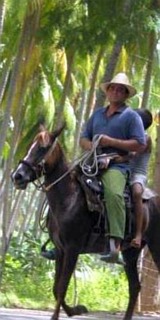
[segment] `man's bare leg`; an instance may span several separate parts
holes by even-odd
[[[131,244],[133,246],[138,248],[141,246],[142,236],[143,226],[144,218],[144,214],[142,196],[143,190],[141,184],[137,183],[136,182],[133,186],[133,194],[134,210],[136,218],[136,233],[134,238],[132,239]]]

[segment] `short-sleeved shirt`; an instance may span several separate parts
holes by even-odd
[[[142,121],[139,115],[132,109],[124,104],[124,105],[117,110],[114,114],[108,117],[106,112],[108,107],[104,108],[100,108],[94,112],[86,124],[85,128],[81,135],[81,138],[86,138],[92,141],[93,137],[97,135],[105,134],[111,137],[116,139],[127,140],[133,139],[137,140],[140,144],[145,145],[145,133]],[[104,153],[110,153],[115,152],[121,155],[126,155],[129,153],[121,149],[110,147],[103,147],[101,151]],[[120,164],[111,163],[110,166],[119,169],[123,172],[125,172],[130,169],[128,163],[124,163]]]
[[[148,167],[149,162],[151,153],[150,151],[146,151],[142,153],[137,153],[130,161],[130,167],[132,175],[132,179],[134,175],[138,175],[139,174],[147,177],[147,173]],[[147,144],[147,139],[148,135],[149,134],[145,133],[146,142]]]

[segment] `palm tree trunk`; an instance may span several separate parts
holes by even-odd
[[[4,20],[5,16],[6,2],[5,0],[0,0],[0,44],[1,42],[1,38],[3,31]]]
[[[102,80],[102,82],[106,82],[111,80],[113,76],[114,71],[122,48],[122,44],[121,41],[117,40],[114,45],[112,52],[108,60],[107,66],[106,67],[104,76]],[[103,90],[99,90],[98,93],[95,105],[95,109],[99,109],[98,108],[103,106],[104,104],[105,98],[106,100],[106,95],[101,91]]]
[[[146,73],[144,85],[143,96],[142,101],[141,108],[146,108],[148,107],[148,103],[150,92],[151,83],[152,75],[153,62],[154,54],[156,47],[157,42],[156,37],[155,31],[151,31],[149,35],[149,46],[148,61],[146,71]]]
[[[56,111],[55,119],[56,127],[58,127],[62,124],[63,118],[63,112],[65,104],[66,99],[69,92],[70,84],[71,80],[71,76],[72,68],[74,61],[75,52],[74,50],[70,50],[68,53],[67,58],[67,71],[65,79],[64,86],[61,99],[58,107]]]
[[[91,84],[88,96],[87,103],[85,118],[87,120],[91,114],[94,108],[94,102],[95,88],[97,75],[99,68],[101,60],[103,56],[105,50],[104,47],[101,47],[98,53],[94,68],[92,76]]]
[[[79,111],[77,117],[76,134],[75,132],[74,146],[72,156],[73,154],[73,160],[76,160],[78,154],[79,148],[79,143],[81,130],[84,117],[86,108],[86,91],[87,90],[83,89],[81,95],[81,99]]]
[[[155,160],[155,164],[154,181],[154,186],[155,190],[158,194],[160,197],[160,171],[159,167],[160,161],[160,112],[157,116],[157,118],[159,117],[158,121],[157,130],[156,148]]]
[[[0,82],[0,104],[1,104],[3,99],[7,84],[10,72],[11,64],[11,57],[9,57],[5,63],[3,70],[2,75]]]
[[[40,221],[43,216],[44,204],[46,197],[47,196],[43,193],[40,193],[37,197],[37,209],[34,216],[33,231],[33,237],[36,238],[37,238],[38,232],[40,228],[40,223],[43,221]]]
[[[100,63],[104,52],[104,48],[102,46],[99,50],[95,64],[93,71],[92,76],[91,84],[88,96],[87,103],[86,102],[86,92],[85,87],[82,91],[81,96],[81,101],[79,111],[77,117],[77,122],[75,138],[74,142],[73,155],[74,161],[76,158],[78,153],[79,145],[80,134],[81,132],[83,120],[88,118],[92,112],[94,106],[94,102],[95,88],[97,75],[99,68]]]

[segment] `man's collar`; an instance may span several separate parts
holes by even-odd
[[[116,110],[116,113],[121,113],[126,109],[127,105],[125,104],[124,104]],[[103,111],[104,114],[107,110],[108,110],[109,106],[109,105],[105,107]]]

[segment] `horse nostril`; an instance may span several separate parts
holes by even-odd
[[[23,177],[24,176],[20,173],[16,173],[14,177],[13,177],[15,181],[21,181]]]
[[[21,173],[17,173],[16,179],[18,180],[22,180],[23,176]]]

